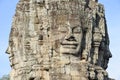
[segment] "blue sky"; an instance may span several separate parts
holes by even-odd
[[[5,74],[8,74],[10,71],[9,61],[8,56],[9,55],[5,54],[5,51],[8,45],[8,39],[10,31],[12,20],[13,15],[14,15],[16,3],[19,1],[17,0],[11,0],[13,1],[9,0],[0,0],[0,77]]]
[[[120,0],[99,0],[100,3],[104,4],[105,8],[106,18],[107,19],[108,31],[110,39],[110,49],[113,55],[113,56],[110,60],[108,69],[107,70],[109,74],[109,76],[116,79],[116,80],[120,80],[120,69],[119,71],[120,65],[120,46],[119,48],[120,44],[120,35],[119,37],[120,33],[119,34],[120,30]],[[15,12],[15,8],[18,1],[19,0],[0,0],[0,77],[5,74],[8,74],[10,71],[9,61],[8,56],[9,55],[5,54],[5,51],[8,45],[8,39],[10,31],[12,20],[12,18]]]

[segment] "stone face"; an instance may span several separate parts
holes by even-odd
[[[107,31],[107,28],[103,5],[97,2],[99,1],[96,0],[20,0],[17,5],[16,10],[16,12],[13,18],[13,20],[9,41],[9,45],[7,51],[6,51],[9,55],[9,57],[12,69],[10,75],[10,80],[110,80],[106,71],[106,69],[108,65],[109,58],[113,57],[112,56],[111,53],[109,49],[109,39]]]

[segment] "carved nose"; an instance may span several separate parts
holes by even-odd
[[[66,38],[67,41],[76,41],[75,37],[72,35],[68,36]]]
[[[112,56],[111,52],[109,50],[109,58],[113,57]]]
[[[9,46],[6,51],[7,54],[10,54],[11,50]]]
[[[65,39],[68,41],[76,41],[76,40],[73,34],[73,29],[70,27],[69,26],[69,31],[68,35],[66,35]]]

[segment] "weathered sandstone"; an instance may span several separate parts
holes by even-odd
[[[113,57],[112,56],[111,53],[109,49],[109,39],[107,29],[106,21],[105,17],[104,6],[101,4],[96,0],[20,0],[17,5],[16,10],[16,12],[13,18],[13,21],[9,40],[9,44],[8,48],[6,52],[10,55],[9,57],[12,69],[10,75],[10,79],[13,80],[110,80],[106,71],[106,69],[108,65],[109,58]]]

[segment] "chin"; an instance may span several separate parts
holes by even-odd
[[[60,49],[60,53],[65,54],[77,55],[79,51],[77,49],[65,48],[61,47]]]

